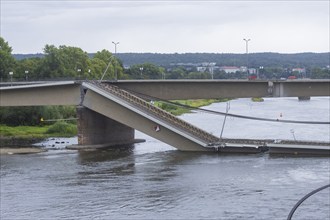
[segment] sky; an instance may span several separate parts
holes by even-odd
[[[0,0],[0,34],[12,48],[14,54],[21,53],[42,53],[46,44],[58,46],[62,45],[78,47],[87,52],[92,53],[106,49],[114,53],[117,41],[117,53],[149,53],[246,53],[246,45],[249,53],[265,52],[288,53],[315,52],[330,52],[330,46],[330,0],[305,0],[301,1],[287,0],[231,1],[227,0],[199,1],[170,0],[164,1],[146,1],[83,0]]]

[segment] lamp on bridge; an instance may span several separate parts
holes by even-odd
[[[12,87],[13,77],[13,72],[12,71],[10,72],[9,73],[11,80],[11,85]]]
[[[249,66],[248,51],[248,42],[252,39],[244,39],[246,38],[242,39],[245,41],[246,45],[246,54],[247,64],[246,62],[247,68],[247,79],[249,76]]]
[[[115,76],[115,80],[117,81],[118,76],[117,75],[116,62],[114,66]],[[117,44],[118,46],[119,42],[113,42],[112,40],[112,42],[115,46],[115,56],[117,52]]]
[[[27,70],[25,70],[25,80],[28,81],[28,75],[29,71]]]
[[[140,74],[142,80],[142,77],[143,67],[138,68],[140,69]]]
[[[80,72],[81,74],[81,69],[77,69],[79,80],[81,77]]]

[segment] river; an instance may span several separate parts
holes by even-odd
[[[50,150],[44,153],[25,155],[1,155],[0,188],[0,220],[13,219],[286,219],[293,206],[307,193],[330,182],[330,157],[272,157],[267,154],[253,155],[222,155],[215,153],[193,153],[181,152],[137,131],[135,137],[147,139],[145,143],[139,143],[134,146],[117,150],[77,151],[65,150],[60,144],[56,147],[50,141],[44,145]],[[230,113],[248,115],[256,117],[277,118],[292,120],[302,120],[329,121],[330,97],[314,97],[309,101],[299,101],[295,98],[272,98],[260,103],[252,102],[248,99],[237,99],[230,102]],[[228,117],[224,128],[223,137],[288,139],[329,141],[330,133],[329,125],[286,124],[273,122],[255,121]],[[293,219],[330,219],[330,190],[327,188],[306,200],[294,214]],[[216,135],[220,135],[223,120],[223,116],[195,112],[180,117]],[[219,111],[225,111],[227,103],[215,103],[204,108]],[[76,137],[63,142],[76,142]]]

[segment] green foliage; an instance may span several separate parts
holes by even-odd
[[[13,72],[13,81],[23,80],[70,79],[100,79],[105,71],[104,80],[125,79],[211,79],[212,77],[208,70],[202,73],[196,71],[196,65],[206,62],[215,62],[217,66],[246,66],[247,54],[202,53],[169,54],[141,53],[122,53],[113,55],[112,53],[104,49],[94,54],[90,54],[77,47],[68,46],[62,45],[58,47],[51,45],[45,45],[44,50],[44,54],[16,55],[17,61],[12,55],[12,49],[4,39],[0,36],[0,81],[9,81],[9,72]],[[321,78],[329,78],[329,61],[330,53],[308,53],[290,54],[268,53],[253,53],[248,55],[249,59],[249,67],[257,69],[259,78],[264,79],[277,79],[294,75],[298,78],[304,77],[320,79]],[[227,74],[222,71],[214,70],[213,79],[247,79],[246,73],[242,72]],[[297,72],[291,72],[292,68],[298,67],[305,68],[307,73],[303,75]],[[122,60],[125,60],[125,65],[131,67],[124,70]]]
[[[198,108],[200,107],[209,105],[216,102],[226,102],[230,100],[231,99],[198,99],[194,100],[175,100],[172,102],[177,103],[183,105],[189,106],[193,108]],[[156,106],[174,115],[179,115],[190,112],[190,109],[188,108],[181,107],[178,105],[173,104],[165,102],[160,102],[162,101],[154,103]]]
[[[4,38],[0,37],[0,79],[1,81],[5,79],[9,78],[9,72],[14,72],[14,68],[16,63],[16,61],[12,55],[11,52],[12,52],[12,48],[9,46],[8,42],[5,41]]]
[[[131,78],[136,79],[161,79],[163,78],[165,73],[165,69],[163,68],[150,63],[145,63],[143,64],[135,65],[131,66],[128,72],[127,73]]]
[[[12,126],[28,125],[31,126],[40,125],[40,117],[46,120],[53,119],[59,119],[76,118],[76,113],[75,106],[34,106],[32,107],[1,107],[0,112],[0,123]]]
[[[250,99],[254,102],[262,102],[265,100],[263,98],[259,97],[254,97]]]
[[[45,132],[47,131],[48,127],[32,126],[14,126],[16,127],[4,125],[0,125],[0,136],[3,137],[13,137],[11,136],[20,137],[45,137]]]
[[[26,138],[32,138],[30,137],[37,138],[58,137],[71,137],[77,135],[77,129],[76,125],[71,124],[59,121],[53,125],[43,126],[14,126],[0,125],[0,137],[5,137]]]
[[[156,102],[156,106],[157,106],[162,109],[174,115],[180,115],[186,113],[187,113],[191,110],[184,108],[180,107],[176,105],[164,102]]]
[[[40,58],[28,58],[30,59],[26,59],[18,61],[15,69],[14,76],[16,80],[25,81],[23,80],[29,81],[34,80],[38,80],[40,76],[39,75],[42,62],[42,59]]]
[[[210,73],[206,72],[190,72],[187,77],[189,79],[211,79],[211,77]]]
[[[60,46],[57,48],[53,45],[46,45],[44,49],[45,56],[41,67],[41,71],[44,77],[56,78],[65,77],[84,78],[85,74],[87,77],[88,69],[88,60],[89,58],[86,52],[81,49],[76,47]]]
[[[311,78],[316,79],[330,79],[330,69],[312,68],[314,69],[312,69]]]
[[[0,123],[12,126],[25,125],[38,125],[40,121],[41,113],[43,107],[38,106],[34,106],[32,107],[1,107],[0,112]]]
[[[72,124],[67,123],[63,121],[57,121],[57,122],[49,127],[46,132],[48,134],[56,134],[62,136],[73,136],[77,134],[77,126]]]
[[[183,79],[185,78],[187,74],[187,70],[186,70],[182,67],[178,67],[174,68],[175,69],[169,71],[166,77],[166,79]]]
[[[94,56],[93,58],[96,59],[102,60],[103,62],[107,64],[111,58],[112,57],[112,53],[107,50],[103,49],[102,51],[98,51]]]

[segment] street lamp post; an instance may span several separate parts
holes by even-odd
[[[26,78],[25,76],[26,81],[28,81],[28,75],[29,71],[27,70],[25,70],[25,74]]]
[[[140,69],[140,76],[142,80],[142,77],[143,67],[138,68]]]
[[[119,42],[113,42],[112,40],[112,42],[115,46],[115,55],[117,52],[117,44],[118,46]]]
[[[257,78],[261,78],[259,77],[262,75],[264,67],[262,66],[260,66],[259,69],[258,73]]]
[[[248,51],[248,42],[252,39],[244,39],[246,38],[242,39],[245,41],[246,45],[246,54],[247,64],[246,62],[247,68],[247,76],[249,76],[249,66]]]
[[[81,69],[77,69],[78,74],[78,78],[81,79]]]
[[[13,77],[13,72],[12,71],[10,72],[9,73],[11,81],[11,85],[12,87]]]
[[[116,62],[114,66],[115,76],[115,77],[116,82],[118,77],[117,74]],[[112,40],[112,42],[115,46],[115,55],[116,57],[117,49],[117,44],[118,46],[119,42],[113,42]]]

